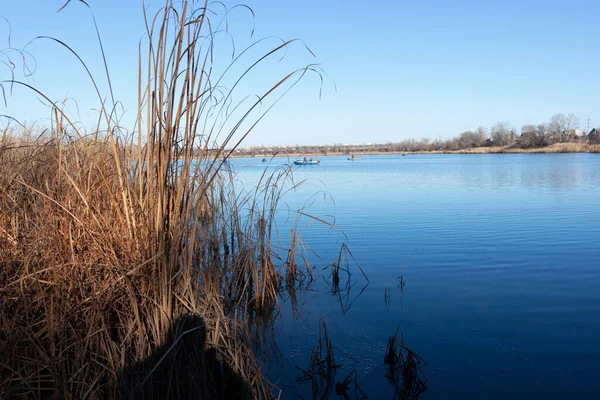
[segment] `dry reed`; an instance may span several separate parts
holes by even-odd
[[[246,198],[237,193],[231,174],[223,167],[232,151],[251,131],[266,111],[250,122],[250,118],[269,99],[277,100],[284,85],[294,85],[312,66],[285,75],[251,104],[229,131],[221,133],[232,99],[220,86],[221,77],[212,70],[214,36],[221,28],[207,2],[166,2],[154,17],[144,15],[147,28],[147,48],[139,53],[137,131],[129,137],[114,118],[116,105],[112,91],[106,102],[98,89],[100,116],[95,135],[88,136],[73,123],[61,107],[53,106],[53,128],[30,142],[5,133],[0,142],[0,397],[77,398],[135,397],[152,398],[218,398],[230,395],[240,398],[272,398],[273,388],[263,377],[249,337],[248,327],[251,317],[274,309],[285,271],[277,266],[271,241],[274,214],[288,170],[264,177],[256,191]],[[260,57],[236,80],[232,91],[246,73],[291,44],[287,40]],[[10,80],[10,85],[22,85],[53,104],[44,94],[25,83]],[[294,257],[290,255],[288,278],[296,276]]]
[[[596,144],[582,143],[556,143],[549,146],[537,148],[531,148],[525,149],[512,146],[501,146],[481,147],[452,151],[435,151],[431,153],[474,154],[480,154],[531,153],[583,153],[585,152],[596,153],[600,152],[600,145]]]

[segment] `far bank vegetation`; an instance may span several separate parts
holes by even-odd
[[[397,142],[389,142],[382,144],[345,144],[341,143],[330,145],[313,146],[309,145],[256,147],[235,150],[238,156],[288,155],[307,154],[327,155],[346,154],[414,153],[471,153],[475,154],[492,153],[547,153],[600,152],[600,128],[586,129],[581,129],[579,118],[572,114],[567,115],[559,113],[552,116],[548,122],[537,124],[524,124],[519,131],[508,122],[500,122],[489,128],[483,127],[463,132],[456,137],[449,139],[437,139],[433,140],[426,138],[420,140],[408,139]]]

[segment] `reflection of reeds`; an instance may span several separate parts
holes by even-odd
[[[342,366],[336,363],[333,352],[333,346],[328,336],[325,321],[321,319],[318,344],[311,351],[308,368],[305,370],[296,366],[303,374],[296,380],[301,384],[307,382],[311,383],[312,400],[328,399],[334,388],[336,394],[347,399],[364,399],[368,397],[359,386],[357,377],[359,371],[354,370],[349,373],[344,380],[336,382],[333,387],[336,370]],[[419,356],[406,346],[402,338],[398,338],[401,329],[399,327],[395,335],[389,338],[383,361],[386,366],[386,377],[393,386],[394,390],[394,399],[401,400],[416,400],[427,390],[427,380],[422,370],[425,363]]]
[[[384,299],[385,303],[386,311],[389,311],[391,299],[390,286],[389,288],[389,285],[385,287],[384,292]]]
[[[427,380],[421,369],[425,363],[419,356],[406,346],[403,340],[397,337],[401,329],[398,327],[397,333],[389,338],[386,353],[384,357],[384,362],[387,367],[386,379],[394,386],[394,399],[402,400],[417,399],[427,388],[426,384]]]
[[[332,294],[337,297],[344,315],[349,310],[352,304],[364,291],[370,283],[366,275],[346,245],[342,244],[337,260],[331,263],[326,269],[330,269],[330,273],[326,280]],[[350,260],[354,263],[359,270],[366,281],[359,293],[351,297],[351,290],[358,281],[352,281],[352,274],[350,270]]]
[[[326,399],[334,386],[335,374],[336,370],[340,366],[336,364],[332,344],[328,337],[326,324],[324,319],[322,319],[319,328],[319,338],[317,346],[311,350],[309,361],[309,365],[307,370],[297,367],[304,374],[297,380],[301,382],[311,381],[311,386],[313,399]]]
[[[342,382],[336,382],[336,394],[339,396],[343,396],[345,400],[355,399],[360,400],[368,398],[368,397],[362,390],[358,384],[357,375],[357,371],[353,370]]]
[[[401,263],[400,268],[400,274],[397,278],[398,282],[398,288],[403,289],[406,283],[404,279],[403,270],[403,266]]]
[[[331,270],[331,274],[330,274],[332,286],[335,291],[335,288],[339,288],[340,278],[340,273],[344,273],[346,276],[346,280],[350,281],[351,276],[350,267],[349,261],[352,260],[359,270],[367,282],[370,282],[363,270],[358,263],[347,246],[346,244],[342,244],[338,256],[337,260],[333,262],[330,266]]]
[[[201,317],[203,348],[195,343],[193,354],[216,353],[205,359],[220,363],[215,369],[227,367],[247,385],[245,397],[270,398],[270,385],[264,380],[249,337],[248,324],[252,317],[269,316],[277,306],[277,295],[286,272],[277,269],[271,239],[275,211],[290,169],[284,168],[263,176],[256,190],[246,197],[238,194],[226,159],[262,118],[260,107],[278,94],[277,89],[294,84],[309,68],[284,76],[254,100],[233,108],[231,93],[248,72],[270,57],[284,51],[291,42],[279,42],[234,79],[229,93],[223,86],[228,67],[220,76],[213,58],[215,38],[223,23],[206,2],[167,2],[155,16],[145,16],[147,48],[139,51],[137,124],[133,135],[122,129],[115,114],[118,106],[111,93],[102,95],[94,78],[89,76],[98,96],[99,122],[94,133],[89,135],[72,122],[62,106],[26,83],[10,82],[15,86],[26,87],[53,106],[52,129],[33,140],[4,135],[0,143],[0,375],[0,397],[96,398],[115,397],[121,372],[130,371],[145,384],[154,371],[181,371],[191,360],[186,357],[175,357],[172,351],[189,352],[185,344],[196,326],[182,331],[176,322],[190,315]],[[200,373],[188,396],[195,398],[220,397],[210,380]],[[167,382],[154,397],[178,397],[178,386]],[[288,276],[299,276],[295,269]]]

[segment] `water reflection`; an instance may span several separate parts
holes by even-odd
[[[319,336],[317,344],[311,351],[307,369],[297,366],[295,367],[302,373],[297,379],[296,397],[304,399],[302,387],[310,384],[310,395],[313,400],[327,400],[334,394],[348,400],[352,399],[361,400],[369,397],[361,387],[359,383],[360,372],[355,369],[348,373],[343,380],[336,380],[336,374],[344,367],[336,362],[334,347],[328,335],[326,321],[322,318],[319,327]],[[418,400],[427,389],[427,379],[423,371],[425,364],[422,358],[410,349],[399,336],[401,332],[399,327],[395,335],[389,337],[388,344],[383,360],[386,367],[385,377],[393,390],[392,398],[396,400]]]
[[[337,260],[332,263],[325,269],[331,272],[325,279],[331,294],[337,297],[339,304],[344,315],[348,312],[352,305],[363,293],[368,286],[370,282],[363,270],[357,262],[346,244],[342,244]],[[362,276],[366,282],[363,282],[362,289],[357,293],[351,290],[358,284],[360,284],[358,280],[354,279],[351,270],[351,263],[356,267],[352,270],[357,270],[361,272]]]
[[[308,366],[305,370],[298,366],[296,367],[303,373],[296,381],[302,384],[308,382],[311,386],[312,399],[328,399],[334,387],[336,372],[340,366],[335,362],[335,357],[332,344],[328,336],[326,322],[322,318],[319,328],[319,339],[317,344],[311,351]]]
[[[404,342],[403,337],[399,338],[400,328],[398,328],[397,333],[389,338],[386,354],[384,358],[384,362],[387,367],[386,377],[388,381],[394,388],[394,400],[417,400],[427,389],[427,380],[422,369],[425,365],[423,359],[410,349]]]
[[[508,189],[524,189],[533,191],[544,189],[560,192],[568,191],[586,184],[600,184],[600,173],[590,173],[590,169],[595,167],[583,161],[579,162],[573,162],[572,154],[567,160],[558,155],[497,155],[492,158],[478,155],[474,157],[472,168],[467,168],[463,165],[452,165],[444,167],[440,162],[440,172],[444,178],[440,180],[447,183],[456,181],[457,186],[465,188],[483,188],[501,191]]]

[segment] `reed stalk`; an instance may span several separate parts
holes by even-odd
[[[90,136],[75,124],[62,107],[31,85],[12,79],[3,84],[25,87],[54,105],[52,127],[32,141],[33,131],[2,132],[0,146],[0,397],[139,398],[271,398],[275,391],[263,375],[248,334],[248,323],[252,316],[275,308],[283,276],[296,276],[295,263],[288,273],[278,266],[271,241],[275,212],[288,170],[264,176],[257,190],[249,196],[238,195],[231,173],[225,168],[230,153],[246,138],[278,98],[314,67],[310,65],[281,77],[243,110],[237,123],[227,124],[233,93],[249,72],[285,50],[294,41],[283,41],[252,61],[227,92],[220,86],[229,70],[214,72],[215,35],[224,28],[226,16],[218,16],[208,2],[167,2],[154,16],[145,15],[147,43],[139,49],[137,123],[131,136],[117,122],[114,95],[102,96],[94,77],[90,74],[99,102],[100,117],[96,131]],[[86,64],[73,52],[81,66],[88,70]],[[230,65],[242,62],[235,56]]]

